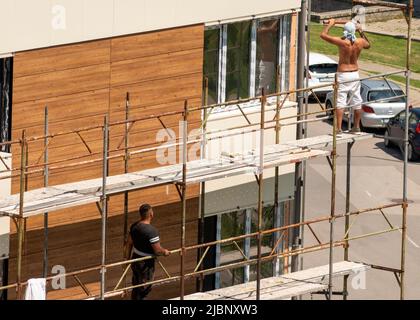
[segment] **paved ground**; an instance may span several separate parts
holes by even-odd
[[[382,204],[396,203],[402,199],[402,181],[403,164],[400,152],[396,149],[385,149],[382,139],[375,138],[356,143],[353,148],[351,175],[351,210],[376,207]],[[408,212],[408,240],[406,248],[406,299],[420,299],[420,169],[420,162],[409,164],[408,181],[410,205]],[[401,233],[395,232],[378,236],[352,241],[350,248],[350,260],[364,262],[396,268],[400,267]],[[307,181],[306,219],[328,215],[330,211],[331,171],[326,159],[318,158],[308,162]],[[350,299],[399,299],[399,287],[392,273],[376,270],[367,271],[366,277],[365,290],[352,288],[352,280],[355,284],[363,287],[363,283],[357,278],[350,278]],[[366,214],[358,218],[352,227],[350,236],[370,233],[387,229],[388,225],[379,212],[372,214]],[[343,213],[345,206],[346,147],[341,145],[338,149],[337,184],[337,212]],[[328,264],[328,251],[305,255],[304,262],[304,268]],[[326,122],[315,122],[308,127],[309,136],[314,136],[331,132],[331,124]],[[328,223],[313,225],[322,242],[327,242],[329,235],[329,227]],[[386,211],[392,224],[397,226],[401,221],[402,209],[386,209]],[[335,234],[335,239],[343,238],[344,222],[340,220],[336,223]],[[305,235],[305,245],[317,244],[314,238],[307,229]],[[335,249],[334,261],[343,261],[343,249]],[[335,281],[335,290],[340,290],[343,280]],[[324,299],[320,295],[304,297],[308,299]],[[420,99],[420,93],[414,91],[414,99]],[[315,110],[320,107],[312,103],[309,108]]]

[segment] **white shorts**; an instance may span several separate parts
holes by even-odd
[[[363,100],[362,100],[360,91],[361,85],[359,79],[359,74],[358,70],[353,72],[337,72],[338,82],[350,81],[354,80],[355,81],[346,83],[342,84],[339,84],[338,89],[337,104],[337,108],[340,109],[347,107],[354,106],[353,109],[358,110],[362,108],[362,104]]]

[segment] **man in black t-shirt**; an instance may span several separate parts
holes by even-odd
[[[160,244],[160,238],[157,229],[150,224],[154,215],[152,207],[148,204],[144,204],[139,208],[140,220],[131,225],[128,240],[126,245],[125,256],[128,259],[133,259],[150,256],[167,256],[171,253],[168,250],[163,248]],[[148,282],[153,281],[155,266],[155,258],[132,263],[131,267],[133,275],[132,280],[132,284],[133,286]],[[151,292],[152,285],[135,288],[132,291],[132,300],[142,300]]]

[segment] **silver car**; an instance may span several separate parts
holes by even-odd
[[[395,83],[391,81],[379,80],[363,80],[361,83],[361,95],[364,103],[362,106],[363,111],[361,121],[362,127],[375,128],[385,128],[391,118],[401,111],[405,109],[405,105],[406,97],[397,97],[404,95],[403,90]],[[333,107],[333,92],[327,94],[325,103],[327,110]],[[371,102],[374,101],[392,98],[392,97],[396,97],[396,98],[382,102]],[[348,112],[345,113],[344,120],[348,120]],[[331,113],[327,111],[327,115]]]

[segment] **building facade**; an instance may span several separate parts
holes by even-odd
[[[155,115],[170,111],[183,111],[185,99],[191,107],[259,96],[262,88],[268,93],[295,88],[297,15],[301,1],[216,1],[205,3],[190,0],[176,1],[125,1],[115,0],[29,1],[7,0],[3,5],[6,18],[0,21],[0,25],[8,30],[0,36],[2,72],[1,139],[5,141],[19,139],[24,129],[27,136],[42,136],[45,129],[45,109],[48,108],[48,132],[60,132],[102,123],[106,114],[112,122],[124,120],[128,103],[130,119]],[[209,182],[188,188],[187,245],[199,243],[201,237],[208,241],[255,231],[256,219],[257,187],[254,176],[245,175]],[[95,205],[87,205],[50,213],[48,219],[48,275],[54,266],[63,266],[67,272],[100,264],[100,215]],[[181,205],[176,188],[164,186],[130,193],[128,197],[129,224],[138,219],[137,208],[142,203],[149,202],[155,207],[156,217],[155,223],[160,232],[163,245],[170,249],[178,248],[180,243]],[[264,228],[279,226],[293,209],[294,166],[280,167],[278,207],[274,210],[274,170],[266,172]],[[48,145],[49,161],[64,164],[67,158],[81,157],[91,159],[102,150],[101,132],[90,131],[51,139]],[[44,216],[27,219],[23,266],[24,279],[43,276]],[[122,195],[109,198],[107,262],[122,261],[124,230],[124,199]],[[243,102],[241,112],[236,108],[218,107],[208,117],[207,130],[219,130],[248,123],[242,112],[258,124],[260,104]],[[95,162],[77,167],[49,171],[49,186],[100,177],[103,168]],[[162,127],[157,119],[148,119],[130,128],[129,148],[157,145]],[[205,287],[209,289],[226,286],[255,279],[255,271],[251,266],[206,276]],[[2,230],[10,228],[10,253],[0,257],[5,262],[2,268],[3,282],[14,282],[16,273],[16,237],[14,225],[2,218]],[[223,152],[234,153],[249,148],[226,138],[203,145],[196,156],[213,157]],[[206,266],[218,266],[239,260],[238,251],[231,247],[217,246],[205,261]],[[74,279],[68,279],[65,291],[49,288],[48,299],[85,298],[85,294]],[[129,160],[128,172],[162,166],[155,151]],[[28,165],[39,166],[45,148],[43,141],[30,143]],[[155,288],[150,298],[166,299],[178,296],[178,285],[164,285]],[[124,126],[114,126],[110,132],[110,150],[119,150],[124,136]],[[98,273],[84,274],[81,279],[93,294],[99,292]],[[44,174],[41,170],[28,178],[27,190],[44,187]],[[20,167],[20,148],[16,145],[2,151],[11,158],[11,168]],[[180,118],[169,116],[160,120],[179,138]],[[264,276],[271,276],[282,272],[285,265],[275,262],[264,265]],[[122,159],[111,159],[109,163],[109,175],[125,173]],[[204,115],[198,111],[189,118],[189,130],[200,130]],[[178,273],[179,255],[162,260],[171,274]],[[281,133],[281,141],[295,140],[295,126],[286,126]],[[245,241],[239,245],[246,255],[253,256],[256,252],[254,241]],[[19,192],[19,179],[15,178],[4,181],[11,194]],[[296,115],[296,103],[287,101],[282,111],[283,116]],[[110,290],[121,274],[119,269],[106,272]],[[186,272],[194,270],[198,254],[188,254]],[[276,98],[270,98],[267,107],[267,117],[274,117]],[[196,280],[187,280],[186,293],[197,291]],[[199,217],[201,211],[206,216],[203,234],[199,235]],[[266,144],[274,144],[274,128],[266,131]],[[275,236],[263,240],[265,253],[276,241]],[[254,137],[241,134],[241,143],[251,141]],[[165,274],[158,268],[156,278]],[[14,297],[11,289],[8,297]]]

